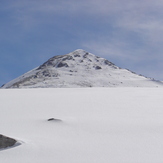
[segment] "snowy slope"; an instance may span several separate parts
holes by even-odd
[[[28,72],[14,80],[4,85],[2,88],[36,88],[40,87],[43,88],[56,87],[54,88],[63,87],[125,87],[152,87],[163,86],[162,82],[155,81],[136,74],[128,70],[119,68],[112,63],[107,60],[103,58],[98,57],[92,54],[80,49],[77,50],[66,55],[55,56],[40,66]]]
[[[0,162],[5,163],[52,163],[56,162],[61,163],[163,163],[163,117],[162,119],[163,111],[162,107],[163,105],[163,88],[81,88],[72,88],[64,89],[57,88],[55,89],[1,89],[0,92],[0,121],[1,123],[0,128],[1,134],[9,136],[18,140],[22,144],[16,147],[0,151]],[[63,121],[46,121],[50,118],[56,118]]]

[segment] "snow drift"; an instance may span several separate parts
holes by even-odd
[[[0,113],[0,123],[1,121],[0,130],[2,134],[10,136],[23,144],[16,147],[0,151],[0,162],[5,163],[46,163],[44,162],[52,163],[56,162],[61,163],[109,163],[159,163],[163,162],[163,157],[162,153],[163,149],[163,117],[162,119],[163,111],[162,107],[163,105],[163,88],[86,88],[61,88],[63,89],[57,88],[53,89],[0,89]],[[58,119],[62,121],[47,121],[51,118]]]

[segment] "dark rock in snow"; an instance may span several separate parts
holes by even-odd
[[[67,56],[63,58],[62,61],[71,60],[74,58],[71,56]]]
[[[61,62],[60,62],[57,67],[59,68],[62,67],[69,67],[67,63]]]
[[[0,149],[3,148],[12,147],[14,144],[15,146],[15,144],[17,141],[15,139],[11,138],[5,136],[0,134]]]
[[[50,121],[57,121],[58,122],[62,120],[59,119],[51,118],[47,120]]]
[[[95,69],[97,70],[102,69],[100,66],[96,66]]]
[[[80,57],[80,55],[79,54],[75,54],[74,57]]]
[[[89,54],[87,51],[83,56],[83,58],[87,58],[87,57]]]
[[[113,64],[113,63],[107,60],[104,61],[105,64],[110,66],[115,64]]]
[[[48,70],[46,70],[41,73],[46,77],[51,77],[51,75]]]

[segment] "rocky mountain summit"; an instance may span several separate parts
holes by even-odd
[[[75,87],[154,87],[163,86],[162,82],[156,81],[134,73],[128,70],[119,68],[111,62],[103,58],[94,55],[81,49],[79,49],[65,55],[54,56],[47,61],[38,67],[28,72],[17,78],[2,86],[2,88],[46,88]]]

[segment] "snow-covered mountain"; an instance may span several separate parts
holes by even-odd
[[[125,87],[152,87],[163,86],[163,82],[156,81],[134,73],[128,70],[119,68],[115,65],[109,61],[103,58],[98,57],[81,49],[79,49],[65,55],[54,56],[40,66],[28,72],[17,78],[2,86],[2,88],[47,88],[54,87],[52,88],[69,87]]]

